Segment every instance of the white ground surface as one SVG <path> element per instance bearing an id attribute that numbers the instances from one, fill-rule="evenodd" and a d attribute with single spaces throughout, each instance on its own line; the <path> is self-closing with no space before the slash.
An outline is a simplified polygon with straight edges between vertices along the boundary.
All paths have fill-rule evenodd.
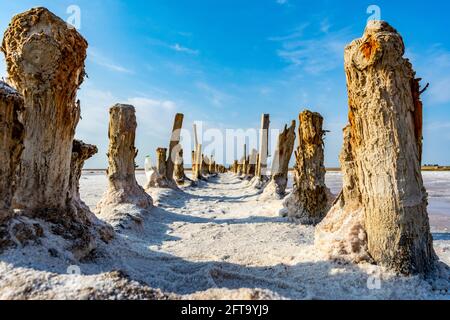
<path id="1" fill-rule="evenodd" d="M 178 192 L 166 190 L 154 190 L 151 194 L 157 207 L 148 213 L 142 228 L 122 232 L 110 245 L 100 247 L 95 257 L 79 265 L 82 275 L 67 275 L 67 267 L 75 262 L 63 257 L 51 257 L 46 249 L 34 246 L 12 250 L 0 255 L 0 298 L 93 298 L 96 291 L 99 298 L 145 298 L 149 296 L 136 294 L 124 296 L 117 287 L 117 282 L 111 280 L 110 271 L 119 270 L 135 282 L 133 286 L 150 286 L 174 297 L 190 299 L 376 299 L 450 299 L 448 271 L 443 271 L 440 278 L 425 280 L 415 277 L 399 277 L 369 264 L 353 265 L 328 261 L 315 250 L 313 244 L 314 228 L 291 224 L 276 214 L 281 207 L 281 200 L 259 201 L 257 192 L 245 182 L 230 174 L 225 174 L 196 188 L 188 188 Z M 81 188 L 82 198 L 93 208 L 106 188 L 106 177 L 102 174 L 87 174 L 82 177 Z M 433 227 L 436 251 L 442 261 L 450 266 L 450 235 L 440 224 Z M 339 188 L 339 178 L 328 180 L 332 188 Z M 138 181 L 144 185 L 145 174 L 138 174 Z"/>

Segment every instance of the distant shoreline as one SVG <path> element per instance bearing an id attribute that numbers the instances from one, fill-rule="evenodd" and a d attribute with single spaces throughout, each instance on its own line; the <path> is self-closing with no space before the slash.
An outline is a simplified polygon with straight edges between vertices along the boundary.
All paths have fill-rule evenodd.
<path id="1" fill-rule="evenodd" d="M 426 166 L 428 167 L 422 167 L 422 171 L 426 172 L 430 172 L 434 171 L 439 172 L 443 172 L 450 171 L 450 166 L 444 166 L 430 167 Z M 104 172 L 107 170 L 105 169 L 83 169 L 83 172 Z M 331 167 L 326 169 L 327 172 L 339 172 L 342 170 L 339 168 L 335 168 Z M 145 170 L 142 168 L 137 168 L 136 171 L 142 172 Z M 183 170 L 188 171 L 192 171 L 192 169 L 190 168 L 186 168 Z M 292 168 L 288 170 L 290 171 L 294 171 L 294 169 Z"/>

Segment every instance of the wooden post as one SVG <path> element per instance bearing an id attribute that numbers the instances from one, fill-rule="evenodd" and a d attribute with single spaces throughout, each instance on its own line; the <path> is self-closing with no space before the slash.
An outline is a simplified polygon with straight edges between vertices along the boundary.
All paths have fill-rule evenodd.
<path id="1" fill-rule="evenodd" d="M 100 238 L 106 241 L 112 237 L 113 232 L 86 208 L 80 208 L 73 197 L 71 178 L 72 153 L 75 130 L 80 118 L 80 104 L 76 98 L 77 92 L 84 79 L 87 42 L 75 28 L 69 28 L 66 22 L 56 16 L 45 8 L 39 7 L 14 16 L 5 33 L 1 49 L 5 53 L 9 82 L 23 98 L 24 108 L 20 118 L 24 127 L 23 146 L 12 205 L 16 216 L 26 216 L 39 219 L 27 227 L 25 222 L 16 225 L 15 229 L 20 230 L 23 235 L 31 235 L 36 238 L 42 235 L 41 223 L 51 223 L 50 232 L 71 242 L 71 250 L 75 258 L 81 258 L 90 253 L 96 246 L 96 241 Z M 15 132 L 18 137 L 23 133 Z M 1 163 L 3 168 L 8 163 Z"/>
<path id="2" fill-rule="evenodd" d="M 296 158 L 296 163 L 294 169 L 294 187 L 292 192 L 285 200 L 283 204 L 285 208 L 279 213 L 303 224 L 317 224 L 324 218 L 329 208 L 328 203 L 328 190 L 325 184 L 324 147 L 324 142 L 323 117 L 319 114 L 306 110 L 299 114 L 299 121 L 298 137 L 299 145 L 295 154 Z"/>
<path id="3" fill-rule="evenodd" d="M 17 178 L 16 174 L 20 164 L 20 158 L 23 150 L 24 128 L 19 118 L 24 106 L 24 102 L 22 96 L 4 82 L 0 81 L 0 161 L 1 165 L 0 172 L 0 254 L 5 249 L 14 245 L 12 230 L 11 226 L 14 214 L 12 207 L 12 201 L 16 186 Z M 33 229 L 26 230 L 33 234 Z"/>
<path id="4" fill-rule="evenodd" d="M 267 169 L 268 147 L 269 132 L 270 120 L 270 114 L 263 114 L 261 122 L 260 143 L 260 150 L 259 155 L 260 155 L 256 174 L 258 178 L 263 179 L 267 179 Z"/>
<path id="5" fill-rule="evenodd" d="M 166 164 L 166 178 L 171 181 L 173 181 L 174 162 L 178 155 L 178 151 L 177 149 L 179 145 L 180 141 L 180 137 L 184 116 L 183 114 L 179 113 L 175 116 L 170 143 L 168 152 L 169 152 Z"/>
<path id="6" fill-rule="evenodd" d="M 124 205 L 130 205 L 139 209 L 148 209 L 152 208 L 152 199 L 137 182 L 135 176 L 135 158 L 137 155 L 137 150 L 134 145 L 135 141 L 135 134 L 137 125 L 134 106 L 128 105 L 117 104 L 110 109 L 109 138 L 108 161 L 109 164 L 107 172 L 108 178 L 108 189 L 102 199 L 97 206 L 98 213 L 107 219 L 120 220 L 127 217 L 127 212 L 117 212 L 117 207 Z"/>
<path id="7" fill-rule="evenodd" d="M 292 121 L 291 127 L 288 128 L 286 125 L 283 131 L 279 136 L 277 146 L 272 165 L 272 178 L 270 183 L 265 189 L 264 193 L 268 195 L 274 194 L 276 197 L 280 198 L 284 196 L 288 181 L 288 177 L 289 163 L 292 156 L 293 151 L 295 142 L 295 134 L 296 122 Z"/>
<path id="8" fill-rule="evenodd" d="M 19 119 L 20 112 L 24 110 L 24 102 L 22 96 L 15 90 L 5 83 L 0 81 L 0 161 L 2 168 L 0 171 L 0 225 L 5 222 L 12 212 L 11 208 L 13 196 L 16 188 L 16 173 L 20 163 L 20 159 L 23 149 L 23 141 L 25 133 L 23 125 Z"/>
<path id="9" fill-rule="evenodd" d="M 345 67 L 349 100 L 349 124 L 344 131 L 344 144 L 341 156 L 341 165 L 344 176 L 343 191 L 334 206 L 323 221 L 316 227 L 316 244 L 318 248 L 340 259 L 345 258 L 356 262 L 373 259 L 377 263 L 387 268 L 403 274 L 426 274 L 434 269 L 436 260 L 427 211 L 427 194 L 424 187 L 421 173 L 422 115 L 419 80 L 415 78 L 415 73 L 409 60 L 404 58 L 405 47 L 401 35 L 385 21 L 369 21 L 362 38 L 352 42 L 345 50 Z"/>

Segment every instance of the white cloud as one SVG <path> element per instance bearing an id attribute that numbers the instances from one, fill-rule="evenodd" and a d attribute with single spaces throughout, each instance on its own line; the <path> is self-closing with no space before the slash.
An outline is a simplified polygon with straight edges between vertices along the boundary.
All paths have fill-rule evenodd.
<path id="1" fill-rule="evenodd" d="M 109 112 L 110 107 L 118 103 L 132 104 L 136 110 L 136 116 L 138 125 L 136 135 L 136 145 L 140 152 L 136 161 L 142 166 L 145 154 L 153 154 L 158 146 L 165 146 L 168 142 L 174 114 L 180 111 L 176 103 L 171 100 L 152 97 L 139 96 L 125 99 L 107 90 L 101 90 L 95 87 L 90 80 L 87 80 L 78 96 L 81 101 L 81 112 L 82 119 L 77 127 L 76 137 L 88 143 L 95 144 L 99 150 L 98 154 L 88 161 L 85 168 L 105 168 L 107 164 L 106 156 L 108 145 L 108 134 Z"/>
<path id="2" fill-rule="evenodd" d="M 178 43 L 171 46 L 170 47 L 171 49 L 178 52 L 181 52 L 193 55 L 198 55 L 199 53 L 199 51 L 197 50 L 195 50 L 185 47 L 182 46 L 178 44 Z"/>
<path id="3" fill-rule="evenodd" d="M 133 98 L 129 98 L 127 102 L 128 103 L 136 107 L 143 108 L 147 108 L 155 110 L 161 109 L 161 108 L 165 110 L 166 111 L 171 111 L 175 109 L 176 107 L 176 103 L 172 101 L 168 100 L 157 100 L 148 98 L 140 97 L 135 97 Z"/>
<path id="4" fill-rule="evenodd" d="M 148 41 L 149 44 L 154 46 L 158 46 L 167 48 L 177 52 L 184 53 L 192 55 L 197 55 L 201 52 L 198 50 L 192 49 L 184 46 L 178 43 L 172 44 L 163 41 L 159 39 L 149 38 Z"/>
<path id="5" fill-rule="evenodd" d="M 112 71 L 122 73 L 132 74 L 135 73 L 131 70 L 121 65 L 114 62 L 96 50 L 92 48 L 88 50 L 88 59 L 94 63 L 98 65 L 106 68 Z"/>
<path id="6" fill-rule="evenodd" d="M 277 3 L 281 5 L 284 5 L 288 3 L 288 0 L 276 0 Z"/>

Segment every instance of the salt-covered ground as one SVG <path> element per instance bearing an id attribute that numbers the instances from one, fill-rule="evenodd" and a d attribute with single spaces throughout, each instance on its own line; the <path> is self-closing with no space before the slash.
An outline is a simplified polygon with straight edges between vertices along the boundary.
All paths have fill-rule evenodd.
<path id="1" fill-rule="evenodd" d="M 151 193 L 157 207 L 149 212 L 141 229 L 124 231 L 109 245 L 101 247 L 92 258 L 78 265 L 82 275 L 67 275 L 67 267 L 75 262 L 52 256 L 40 247 L 29 247 L 9 251 L 0 256 L 0 298 L 13 298 L 19 294 L 27 298 L 175 298 L 198 299 L 368 299 L 450 299 L 448 274 L 444 271 L 439 279 L 425 280 L 418 277 L 399 277 L 369 264 L 353 265 L 329 261 L 315 250 L 313 244 L 314 228 L 290 223 L 276 214 L 281 207 L 281 200 L 260 201 L 257 191 L 244 181 L 231 174 L 225 174 L 195 188 L 187 188 L 182 191 L 155 190 Z M 430 195 L 430 210 L 439 220 L 433 227 L 436 251 L 442 261 L 450 266 L 450 235 L 445 228 L 445 219 L 450 212 L 444 204 L 450 204 L 449 189 L 450 175 L 446 173 L 424 173 L 425 179 Z M 105 174 L 93 173 L 83 175 L 81 182 L 81 195 L 88 205 L 94 207 L 107 187 Z M 341 180 L 340 173 L 329 173 L 326 182 L 335 194 L 339 191 Z M 135 283 L 117 285 L 118 278 L 111 273 L 114 269 Z M 137 174 L 138 180 L 142 185 L 145 181 L 145 174 Z M 133 294 L 121 294 L 122 289 Z"/>

